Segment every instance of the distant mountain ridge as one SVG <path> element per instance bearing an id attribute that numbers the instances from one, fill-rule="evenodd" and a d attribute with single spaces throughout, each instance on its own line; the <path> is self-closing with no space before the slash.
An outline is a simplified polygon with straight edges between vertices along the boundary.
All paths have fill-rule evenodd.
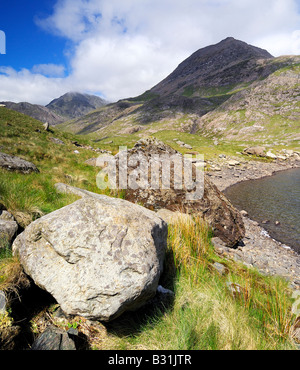
<path id="1" fill-rule="evenodd" d="M 62 96 L 50 102 L 46 107 L 55 113 L 59 115 L 68 119 L 73 119 L 85 115 L 91 111 L 101 107 L 107 104 L 105 100 L 99 97 L 94 95 L 84 94 L 76 92 L 68 92 Z"/>
<path id="2" fill-rule="evenodd" d="M 16 103 L 8 101 L 5 101 L 0 104 L 4 104 L 7 108 L 29 116 L 40 121 L 44 123 L 47 122 L 51 125 L 56 125 L 61 123 L 65 121 L 65 119 L 44 106 L 35 104 L 31 104 L 27 102 L 24 102 Z"/>
<path id="3" fill-rule="evenodd" d="M 17 103 L 6 101 L 0 102 L 3 104 L 9 109 L 11 109 L 27 115 L 44 123 L 47 122 L 51 125 L 56 125 L 74 118 L 82 116 L 100 107 L 104 106 L 107 102 L 98 96 L 73 92 L 69 92 L 60 97 L 55 99 L 45 106 L 23 102 Z"/>

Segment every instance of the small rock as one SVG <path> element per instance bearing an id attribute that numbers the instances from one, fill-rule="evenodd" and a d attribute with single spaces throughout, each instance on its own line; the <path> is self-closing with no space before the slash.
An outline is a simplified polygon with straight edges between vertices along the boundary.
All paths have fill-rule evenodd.
<path id="1" fill-rule="evenodd" d="M 80 152 L 77 150 L 74 151 L 75 154 L 79 154 Z"/>
<path id="2" fill-rule="evenodd" d="M 69 328 L 67 332 L 69 334 L 67 335 L 74 336 L 78 336 L 78 329 L 76 329 L 72 327 L 70 328 Z"/>
<path id="3" fill-rule="evenodd" d="M 36 166 L 32 163 L 18 157 L 6 154 L 7 153 L 0 153 L 0 167 L 1 167 L 7 170 L 12 171 L 20 172 L 24 174 L 28 174 L 32 172 L 36 172 L 38 173 L 39 171 Z"/>
<path id="4" fill-rule="evenodd" d="M 227 286 L 231 294 L 235 297 L 239 295 L 243 292 L 243 289 L 239 284 L 233 283 L 229 281 L 229 282 L 226 283 Z"/>
<path id="5" fill-rule="evenodd" d="M 286 156 L 279 155 L 278 154 L 277 159 L 283 160 L 286 160 L 288 158 Z"/>
<path id="6" fill-rule="evenodd" d="M 50 127 L 48 122 L 46 122 L 43 126 L 45 130 L 45 131 L 49 131 L 49 127 Z"/>
<path id="7" fill-rule="evenodd" d="M 13 215 L 9 212 L 5 210 L 0 210 L 0 220 L 9 221 L 15 221 L 15 219 Z"/>
<path id="8" fill-rule="evenodd" d="M 259 156 L 260 157 L 264 157 L 266 156 L 265 152 L 265 148 L 263 147 L 259 147 L 260 146 L 256 147 L 252 147 L 244 149 L 243 154 Z"/>
<path id="9" fill-rule="evenodd" d="M 268 158 L 277 159 L 277 156 L 271 152 L 269 150 L 266 154 L 266 155 Z"/>
<path id="10" fill-rule="evenodd" d="M 84 162 L 88 165 L 93 166 L 95 167 L 97 163 L 97 158 L 91 158 L 87 160 Z"/>
<path id="11" fill-rule="evenodd" d="M 221 276 L 225 274 L 226 270 L 226 269 L 224 265 L 217 262 L 215 262 L 212 266 L 214 267 Z"/>
<path id="12" fill-rule="evenodd" d="M 49 326 L 38 338 L 32 345 L 31 350 L 77 350 L 74 342 L 69 336 L 67 332 L 63 330 L 53 326 Z"/>
<path id="13" fill-rule="evenodd" d="M 240 164 L 240 162 L 235 160 L 230 160 L 226 163 L 230 166 L 235 166 Z"/>
<path id="14" fill-rule="evenodd" d="M 0 248 L 4 248 L 8 247 L 11 244 L 12 240 L 16 234 L 18 229 L 18 225 L 17 222 L 14 221 L 0 220 Z"/>
<path id="15" fill-rule="evenodd" d="M 0 314 L 4 314 L 6 312 L 6 308 L 7 302 L 5 293 L 2 291 L 0 291 Z"/>
<path id="16" fill-rule="evenodd" d="M 226 246 L 225 242 L 223 242 L 219 237 L 215 237 L 211 239 L 211 241 L 215 248 L 226 248 Z"/>
<path id="17" fill-rule="evenodd" d="M 159 285 L 157 289 L 157 292 L 163 294 L 167 294 L 174 295 L 174 292 L 168 289 L 164 288 L 160 285 Z"/>
<path id="18" fill-rule="evenodd" d="M 61 140 L 57 138 L 52 137 L 51 139 L 50 137 L 50 141 L 51 141 L 56 144 L 60 145 L 64 145 L 65 143 Z"/>
<path id="19" fill-rule="evenodd" d="M 293 156 L 294 155 L 294 151 L 293 150 L 289 150 L 283 149 L 283 152 L 288 156 Z"/>

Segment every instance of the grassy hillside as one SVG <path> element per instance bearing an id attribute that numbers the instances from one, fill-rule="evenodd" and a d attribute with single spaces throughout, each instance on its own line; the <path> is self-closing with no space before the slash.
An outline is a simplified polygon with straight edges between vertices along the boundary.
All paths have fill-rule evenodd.
<path id="1" fill-rule="evenodd" d="M 84 163 L 87 159 L 99 156 L 95 152 L 75 146 L 72 142 L 76 141 L 85 147 L 90 143 L 83 137 L 77 137 L 52 128 L 50 132 L 45 131 L 41 122 L 20 113 L 0 107 L 0 151 L 9 154 L 17 156 L 34 163 L 41 172 L 25 175 L 0 169 L 0 200 L 15 217 L 20 224 L 25 226 L 35 218 L 60 208 L 75 199 L 71 196 L 61 195 L 55 191 L 54 184 L 58 182 L 62 182 L 85 188 L 91 191 L 98 192 L 99 190 L 96 185 L 96 176 L 99 170 Z M 65 144 L 61 145 L 52 142 L 51 138 L 59 139 Z M 78 154 L 73 151 L 78 150 Z"/>

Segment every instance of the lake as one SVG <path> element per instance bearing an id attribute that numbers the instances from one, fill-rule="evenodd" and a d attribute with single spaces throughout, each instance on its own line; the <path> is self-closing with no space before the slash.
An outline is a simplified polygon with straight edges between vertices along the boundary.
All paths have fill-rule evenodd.
<path id="1" fill-rule="evenodd" d="M 300 254 L 300 168 L 277 172 L 275 175 L 256 180 L 251 180 L 239 183 L 228 188 L 224 192 L 234 206 L 240 210 L 246 210 L 250 218 L 257 221 L 269 234 L 273 238 L 291 247 Z"/>

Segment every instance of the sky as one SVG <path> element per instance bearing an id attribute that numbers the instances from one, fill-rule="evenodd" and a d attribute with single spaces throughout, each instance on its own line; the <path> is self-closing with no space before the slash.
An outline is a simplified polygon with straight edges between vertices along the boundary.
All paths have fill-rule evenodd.
<path id="1" fill-rule="evenodd" d="M 111 102 L 139 95 L 153 87 L 169 74 L 185 59 L 198 49 L 217 43 L 229 36 L 268 50 L 273 56 L 288 55 L 300 55 L 300 0 L 50 0 L 0 0 L 0 41 L 0 101 L 27 102 L 44 105 L 69 91 L 77 91 L 98 95 Z M 5 54 L 1 53 L 5 44 Z"/>

